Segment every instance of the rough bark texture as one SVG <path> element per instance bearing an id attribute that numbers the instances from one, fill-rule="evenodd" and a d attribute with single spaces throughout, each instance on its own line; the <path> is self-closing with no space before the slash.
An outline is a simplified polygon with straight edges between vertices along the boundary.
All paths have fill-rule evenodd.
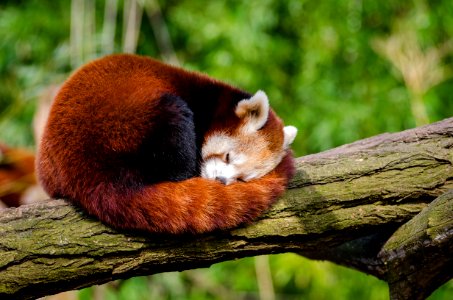
<path id="1" fill-rule="evenodd" d="M 201 236 L 162 236 L 118 232 L 98 222 L 63 200 L 52 200 L 0 212 L 0 299 L 17 298 L 27 299 L 106 282 L 120 278 L 177 270 L 205 267 L 217 262 L 253 255 L 287 252 L 296 252 L 311 258 L 328 260 L 351 267 L 376 276 L 389 282 L 392 299 L 422 299 L 452 276 L 453 192 L 447 190 L 453 189 L 453 117 L 434 124 L 394 134 L 384 134 L 324 152 L 297 159 L 297 174 L 285 195 L 258 222 L 227 232 L 218 232 Z"/>
<path id="2" fill-rule="evenodd" d="M 378 256 L 387 264 L 387 270 L 386 279 L 390 286 L 390 292 L 393 299 L 424 299 L 440 284 L 451 278 L 453 274 L 453 189 L 439 197 L 431 203 L 416 216 L 398 229 L 384 245 Z"/>

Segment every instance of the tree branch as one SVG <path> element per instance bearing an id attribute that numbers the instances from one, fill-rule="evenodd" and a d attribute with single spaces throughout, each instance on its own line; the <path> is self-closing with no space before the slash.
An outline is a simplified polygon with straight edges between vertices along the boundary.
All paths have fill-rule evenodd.
<path id="1" fill-rule="evenodd" d="M 453 189 L 432 202 L 419 214 L 398 229 L 385 244 L 378 255 L 387 265 L 387 281 L 390 287 L 390 292 L 393 299 L 425 299 L 437 287 L 451 278 L 453 271 Z"/>
<path id="2" fill-rule="evenodd" d="M 53 200 L 1 211 L 0 216 L 0 299 L 17 298 L 27 299 L 134 276 L 203 267 L 222 261 L 253 255 L 287 252 L 297 252 L 312 258 L 329 260 L 352 267 L 386 280 L 395 288 L 403 291 L 402 297 L 392 294 L 395 299 L 408 299 L 403 288 L 393 285 L 406 275 L 409 267 L 414 275 L 426 270 L 415 261 L 405 263 L 421 250 L 438 243 L 438 237 L 442 236 L 442 245 L 430 247 L 434 254 L 443 251 L 451 252 L 451 214 L 438 214 L 436 232 L 441 235 L 431 235 L 421 247 L 417 242 L 418 238 L 408 229 L 396 229 L 418 214 L 433 200 L 453 187 L 453 117 L 434 124 L 394 134 L 384 134 L 324 152 L 299 158 L 296 162 L 298 171 L 287 192 L 272 208 L 255 223 L 227 232 L 219 232 L 198 236 L 177 236 L 149 235 L 118 232 L 88 217 L 80 210 L 62 200 Z M 441 202 L 451 208 L 452 197 L 445 196 L 404 226 L 411 229 L 414 224 L 426 224 L 413 230 L 424 234 L 430 232 L 426 216 L 435 211 L 436 203 Z M 422 288 L 431 291 L 453 275 L 453 268 L 443 269 L 428 258 L 427 262 L 433 265 L 430 271 L 443 276 L 432 281 Z"/>

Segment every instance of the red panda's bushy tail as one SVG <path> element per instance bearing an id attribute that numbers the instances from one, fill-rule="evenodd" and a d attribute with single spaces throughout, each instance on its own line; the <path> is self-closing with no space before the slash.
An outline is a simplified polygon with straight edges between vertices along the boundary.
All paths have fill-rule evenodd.
<path id="1" fill-rule="evenodd" d="M 140 230 L 151 232 L 180 234 L 188 232 L 193 233 L 201 233 L 219 229 L 228 229 L 243 223 L 249 222 L 261 214 L 283 193 L 289 180 L 295 173 L 292 155 L 289 151 L 277 168 L 262 178 L 247 182 L 240 182 L 228 185 L 224 185 L 218 182 L 198 177 L 178 182 L 164 182 L 148 186 L 137 192 L 129 194 L 121 194 L 115 193 L 115 187 L 106 185 L 100 187 L 85 199 L 81 199 L 80 204 L 91 213 L 106 223 L 117 228 Z"/>

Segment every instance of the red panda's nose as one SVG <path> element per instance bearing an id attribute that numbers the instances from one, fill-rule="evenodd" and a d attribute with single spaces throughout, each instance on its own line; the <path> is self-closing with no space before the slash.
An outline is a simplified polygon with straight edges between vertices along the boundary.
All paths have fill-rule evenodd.
<path id="1" fill-rule="evenodd" d="M 225 177 L 219 176 L 218 175 L 215 179 L 223 184 L 226 184 L 227 182 L 227 178 Z"/>

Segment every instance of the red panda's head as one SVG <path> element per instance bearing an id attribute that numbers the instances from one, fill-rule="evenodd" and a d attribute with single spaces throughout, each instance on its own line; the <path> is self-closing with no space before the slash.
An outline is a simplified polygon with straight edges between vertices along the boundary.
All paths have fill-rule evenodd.
<path id="1" fill-rule="evenodd" d="M 269 107 L 269 103 L 266 93 L 259 91 L 249 99 L 240 100 L 235 109 L 235 118 L 239 120 L 234 128 L 212 130 L 205 138 L 202 148 L 202 157 L 201 176 L 209 179 L 218 180 L 225 184 L 229 184 L 238 181 L 247 181 L 264 176 L 278 165 L 286 153 L 289 146 L 293 141 L 297 133 L 297 129 L 292 126 L 283 126 L 282 122 Z"/>

